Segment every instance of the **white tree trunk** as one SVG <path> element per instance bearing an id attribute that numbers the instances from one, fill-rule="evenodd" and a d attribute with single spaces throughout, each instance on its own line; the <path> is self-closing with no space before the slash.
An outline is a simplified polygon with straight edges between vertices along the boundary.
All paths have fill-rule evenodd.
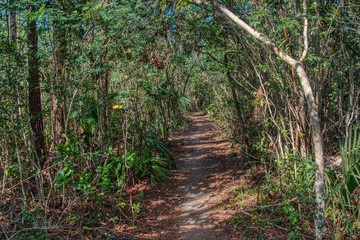
<path id="1" fill-rule="evenodd" d="M 312 132 L 312 138 L 314 149 L 314 154 L 316 165 L 316 172 L 315 189 L 317 209 L 315 223 L 315 231 L 316 239 L 322 239 L 323 235 L 323 226 L 325 205 L 324 190 L 324 171 L 323 148 L 322 136 L 319 117 L 318 114 L 318 110 L 308 76 L 307 75 L 301 62 L 298 61 L 279 49 L 274 43 L 270 41 L 268 37 L 254 29 L 238 17 L 225 6 L 215 3 L 215 5 L 219 10 L 240 27 L 246 31 L 251 35 L 272 49 L 274 53 L 296 70 L 298 76 L 310 111 L 310 121 Z M 304 52 L 301 61 L 305 58 L 307 52 Z"/>

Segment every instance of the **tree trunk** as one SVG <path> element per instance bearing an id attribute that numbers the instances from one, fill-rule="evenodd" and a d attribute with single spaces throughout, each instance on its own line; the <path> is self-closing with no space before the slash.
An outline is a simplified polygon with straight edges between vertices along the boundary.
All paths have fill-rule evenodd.
<path id="1" fill-rule="evenodd" d="M 45 142 L 41 100 L 40 83 L 39 65 L 38 52 L 38 37 L 37 32 L 36 19 L 32 19 L 27 21 L 27 33 L 26 33 L 28 44 L 28 78 L 29 100 L 29 110 L 30 124 L 32 132 L 34 148 L 36 155 L 36 160 L 32 162 L 33 166 L 33 170 L 37 171 L 38 173 L 35 178 L 37 187 L 36 192 L 40 202 L 44 201 L 43 177 L 40 171 L 46 168 L 47 161 L 46 156 L 46 147 Z M 27 10 L 31 11 L 33 10 L 30 5 Z"/>
<path id="2" fill-rule="evenodd" d="M 46 160 L 46 147 L 45 142 L 43 121 L 42 112 L 41 98 L 40 85 L 39 64 L 38 55 L 38 38 L 37 33 L 36 20 L 31 19 L 28 23 L 27 36 L 29 52 L 28 53 L 28 72 L 29 106 L 30 123 L 33 136 L 34 146 L 40 168 L 44 167 Z M 31 12 L 31 7 L 29 9 Z"/>
<path id="3" fill-rule="evenodd" d="M 62 26 L 64 23 L 59 18 L 62 16 L 54 16 L 54 31 L 53 35 L 54 41 L 54 78 L 52 87 L 51 100 L 52 109 L 51 113 L 52 121 L 52 138 L 51 155 L 55 154 L 55 149 L 56 145 L 60 143 L 60 139 L 65 127 L 64 104 L 65 100 L 64 97 L 65 89 L 64 89 L 66 78 L 66 33 Z M 62 11 L 58 5 L 54 10 Z M 54 1 L 58 4 L 62 4 L 56 1 Z"/>
<path id="4" fill-rule="evenodd" d="M 306 133 L 306 118 L 305 101 L 303 91 L 298 89 L 298 86 L 296 80 L 296 72 L 295 68 L 292 68 L 292 75 L 294 98 L 298 97 L 298 102 L 295 107 L 295 114 L 294 114 L 296 119 L 295 142 L 296 142 L 295 147 L 298 153 L 300 153 L 303 159 L 307 156 L 306 155 L 307 151 L 306 152 L 307 146 L 306 138 L 305 136 L 301 136 L 302 134 L 300 133 Z"/>
<path id="5" fill-rule="evenodd" d="M 310 111 L 310 123 L 312 131 L 312 137 L 316 167 L 316 172 L 315 189 L 317 209 L 315 224 L 315 231 L 316 239 L 322 239 L 323 235 L 323 226 L 325 205 L 324 188 L 324 172 L 323 149 L 323 144 L 320 123 L 317 106 L 310 82 L 302 64 L 302 63 L 289 56 L 289 55 L 282 51 L 263 34 L 257 31 L 239 18 L 227 8 L 225 6 L 215 3 L 216 6 L 219 10 L 240 27 L 259 40 L 264 44 L 272 49 L 276 55 L 296 70 L 298 76 Z"/>
<path id="6" fill-rule="evenodd" d="M 230 70 L 227 70 L 226 73 L 228 79 L 231 86 L 231 91 L 236 111 L 237 117 L 238 122 L 236 128 L 237 126 L 237 133 L 240 134 L 245 134 L 245 127 L 241 112 L 241 110 L 237 95 L 235 87 L 235 81 L 232 75 L 231 74 Z M 227 65 L 229 64 L 228 54 L 226 53 L 224 56 L 224 64 Z M 241 133 L 240 131 L 241 129 Z"/>
<path id="7" fill-rule="evenodd" d="M 11 42 L 16 45 L 17 33 L 17 27 L 16 14 L 16 10 L 15 12 L 14 6 L 15 0 L 10 0 L 9 3 L 11 7 L 10 10 L 10 17 L 9 21 L 10 23 L 10 27 L 9 42 Z"/>
<path id="8" fill-rule="evenodd" d="M 95 81 L 98 85 L 98 98 L 99 102 L 97 112 L 98 110 L 98 133 L 97 131 L 99 141 L 101 146 L 105 145 L 104 139 L 105 139 L 106 130 L 108 126 L 108 99 L 109 77 L 109 70 L 107 65 L 109 60 L 108 56 L 107 45 L 110 40 L 108 37 L 102 44 L 102 48 L 104 49 L 104 52 L 99 54 L 104 55 L 100 59 L 99 67 L 101 72 L 95 75 Z M 101 34 L 105 34 L 104 30 Z"/>
<path id="9" fill-rule="evenodd" d="M 105 73 L 100 73 L 97 79 L 99 87 L 99 101 L 100 103 L 98 107 L 98 138 L 101 145 L 101 146 L 105 145 L 105 141 L 103 141 L 107 138 L 105 137 L 107 126 L 108 128 L 108 93 L 109 77 L 109 73 L 107 69 Z M 107 57 L 106 57 L 101 61 L 101 65 L 103 65 L 107 64 Z"/>

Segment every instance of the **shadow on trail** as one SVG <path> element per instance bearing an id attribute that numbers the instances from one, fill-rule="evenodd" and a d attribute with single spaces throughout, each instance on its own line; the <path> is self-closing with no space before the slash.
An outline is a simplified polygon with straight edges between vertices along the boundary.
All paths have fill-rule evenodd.
<path id="1" fill-rule="evenodd" d="M 142 230 L 156 232 L 151 239 L 204 239 L 208 240 L 217 239 L 247 239 L 235 232 L 234 228 L 227 223 L 227 219 L 231 217 L 232 213 L 221 208 L 221 201 L 228 196 L 223 196 L 224 188 L 230 183 L 234 183 L 234 178 L 227 168 L 230 155 L 229 148 L 229 142 L 219 138 L 219 133 L 213 124 L 202 113 L 193 113 L 188 117 L 189 125 L 188 129 L 172 140 L 170 144 L 171 150 L 176 161 L 177 169 L 172 172 L 172 178 L 168 182 L 159 184 L 159 186 L 156 190 L 152 189 L 149 198 L 153 199 L 147 207 L 147 211 L 154 214 L 145 221 L 151 221 L 149 229 Z"/>

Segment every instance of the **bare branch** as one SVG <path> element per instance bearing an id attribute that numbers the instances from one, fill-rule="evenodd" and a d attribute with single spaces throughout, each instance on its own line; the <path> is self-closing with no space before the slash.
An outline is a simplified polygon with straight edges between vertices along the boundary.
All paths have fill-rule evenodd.
<path id="1" fill-rule="evenodd" d="M 226 7 L 217 3 L 215 3 L 216 7 L 223 13 L 231 20 L 246 31 L 251 35 L 266 45 L 272 48 L 276 55 L 278 56 L 287 63 L 292 66 L 295 67 L 299 62 L 294 59 L 280 49 L 265 35 L 257 31 L 245 22 L 238 17 Z"/>
<path id="2" fill-rule="evenodd" d="M 300 62 L 304 61 L 307 55 L 308 49 L 308 24 L 307 7 L 307 0 L 305 0 L 303 1 L 304 21 L 303 35 L 304 41 L 304 47 L 301 58 L 299 60 Z"/>
<path id="3" fill-rule="evenodd" d="M 315 193 L 317 206 L 315 224 L 315 233 L 316 239 L 323 239 L 323 228 L 325 204 L 324 193 L 325 184 L 324 177 L 324 167 L 323 144 L 320 122 L 316 101 L 311 87 L 309 79 L 302 64 L 281 50 L 267 37 L 254 29 L 242 20 L 233 13 L 226 7 L 215 2 L 216 7 L 231 20 L 244 30 L 267 46 L 272 48 L 275 54 L 295 69 L 303 89 L 310 111 L 310 124 L 313 132 L 312 137 L 314 149 L 314 157 L 316 165 Z M 306 18 L 304 31 L 306 34 L 305 40 L 307 41 L 307 20 Z M 305 46 L 302 58 L 305 58 L 307 53 L 307 47 Z"/>

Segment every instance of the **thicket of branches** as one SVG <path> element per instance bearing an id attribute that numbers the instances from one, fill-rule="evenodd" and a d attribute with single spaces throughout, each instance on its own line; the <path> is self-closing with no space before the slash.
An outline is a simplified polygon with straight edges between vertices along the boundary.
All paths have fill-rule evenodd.
<path id="1" fill-rule="evenodd" d="M 80 0 L 60 1 L 1 0 L 0 38 L 0 121 L 1 237 L 8 238 L 23 235 L 19 229 L 41 230 L 38 237 L 45 239 L 51 227 L 99 227 L 101 222 L 132 222 L 136 213 L 142 207 L 125 191 L 136 182 L 145 179 L 154 182 L 167 178 L 173 164 L 167 141 L 174 130 L 184 127 L 184 117 L 189 110 L 205 110 L 221 127 L 234 144 L 233 152 L 242 156 L 242 160 L 261 166 L 264 172 L 264 185 L 258 191 L 266 201 L 269 191 L 283 201 L 296 198 L 284 211 L 293 221 L 291 236 L 300 239 L 306 220 L 314 218 L 315 204 L 313 189 L 316 168 L 312 158 L 314 152 L 306 100 L 294 69 L 286 65 L 267 47 L 230 21 L 212 3 L 187 1 L 162 1 Z M 359 108 L 359 42 L 359 5 L 354 2 L 334 1 L 277 1 L 238 1 L 220 1 L 253 28 L 267 35 L 269 39 L 291 57 L 300 60 L 305 48 L 308 52 L 302 62 L 309 77 L 318 107 L 324 144 L 326 185 L 325 236 L 339 236 L 354 237 L 359 223 Z M 116 219 L 89 213 L 93 209 L 103 209 L 109 205 L 117 206 Z M 304 36 L 304 17 L 309 23 Z M 86 223 L 82 219 L 90 214 Z"/>

